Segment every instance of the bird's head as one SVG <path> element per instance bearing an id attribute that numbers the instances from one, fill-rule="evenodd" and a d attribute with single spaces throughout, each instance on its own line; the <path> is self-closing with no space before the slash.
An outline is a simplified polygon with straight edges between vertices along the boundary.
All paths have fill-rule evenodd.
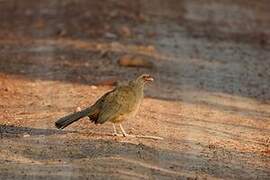
<path id="1" fill-rule="evenodd" d="M 154 78 L 148 74 L 143 74 L 139 76 L 136 80 L 138 83 L 145 84 L 145 83 L 154 81 Z"/>
<path id="2" fill-rule="evenodd" d="M 139 89 L 143 90 L 144 86 L 146 83 L 154 81 L 154 78 L 148 74 L 143 74 L 141 75 L 135 79 L 129 82 L 129 85 L 135 87 L 135 88 L 139 88 Z"/>

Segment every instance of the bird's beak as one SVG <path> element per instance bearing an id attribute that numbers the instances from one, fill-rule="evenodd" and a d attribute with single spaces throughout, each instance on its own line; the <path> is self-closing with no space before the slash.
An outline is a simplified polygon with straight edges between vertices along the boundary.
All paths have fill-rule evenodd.
<path id="1" fill-rule="evenodd" d="M 154 80 L 154 78 L 150 76 L 150 77 L 145 78 L 146 82 L 147 81 L 153 82 Z"/>

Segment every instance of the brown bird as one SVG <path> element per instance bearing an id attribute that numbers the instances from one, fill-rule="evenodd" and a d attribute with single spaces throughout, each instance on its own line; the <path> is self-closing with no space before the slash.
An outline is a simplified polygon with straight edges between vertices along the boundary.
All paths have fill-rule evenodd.
<path id="1" fill-rule="evenodd" d="M 154 80 L 149 74 L 144 74 L 129 82 L 128 85 L 123 86 L 119 86 L 103 95 L 100 99 L 97 100 L 95 104 L 80 111 L 71 114 L 61 118 L 55 122 L 55 126 L 59 129 L 63 129 L 74 122 L 84 117 L 88 116 L 93 123 L 98 124 L 102 124 L 109 121 L 113 123 L 114 135 L 118 135 L 116 130 L 115 123 L 119 124 L 123 137 L 128 135 L 123 128 L 121 124 L 122 121 L 127 120 L 135 116 L 143 99 L 144 94 L 143 90 L 146 83 Z"/>

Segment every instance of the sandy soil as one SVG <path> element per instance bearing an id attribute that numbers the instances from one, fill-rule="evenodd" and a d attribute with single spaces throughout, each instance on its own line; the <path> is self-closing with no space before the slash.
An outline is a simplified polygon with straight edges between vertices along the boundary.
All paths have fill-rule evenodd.
<path id="1" fill-rule="evenodd" d="M 235 1 L 162 1 L 154 1 L 150 3 L 143 1 L 71 1 L 16 1 L 0 1 L 0 109 L 0 179 L 161 179 L 270 179 L 270 88 L 269 14 L 266 3 L 262 1 L 246 3 L 241 0 Z M 91 104 L 104 93 L 113 88 L 109 82 L 116 80 L 124 82 L 144 72 L 152 74 L 157 80 L 146 88 L 144 101 L 136 118 L 125 122 L 124 126 L 128 133 L 161 136 L 165 140 L 152 140 L 148 139 L 115 137 L 111 136 L 113 126 L 109 123 L 100 126 L 93 125 L 85 118 L 63 130 L 58 130 L 53 126 L 56 119 L 68 113 L 75 111 L 77 107 L 85 107 Z M 117 60 L 127 53 L 145 58 L 154 63 L 155 68 L 131 68 L 118 66 Z"/>

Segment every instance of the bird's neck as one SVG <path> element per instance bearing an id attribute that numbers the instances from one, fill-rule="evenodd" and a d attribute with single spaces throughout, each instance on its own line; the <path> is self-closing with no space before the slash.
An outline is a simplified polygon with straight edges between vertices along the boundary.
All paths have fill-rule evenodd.
<path id="1" fill-rule="evenodd" d="M 130 84 L 135 90 L 137 94 L 138 92 L 138 95 L 143 96 L 144 86 L 145 84 L 141 82 L 139 82 L 135 80 L 136 81 L 131 81 Z"/>

